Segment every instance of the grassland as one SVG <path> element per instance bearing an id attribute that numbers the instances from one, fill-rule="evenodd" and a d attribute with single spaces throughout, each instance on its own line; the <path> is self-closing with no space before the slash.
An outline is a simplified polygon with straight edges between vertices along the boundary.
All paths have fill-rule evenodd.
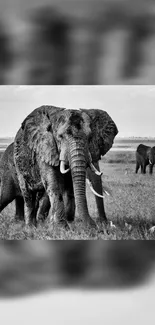
<path id="1" fill-rule="evenodd" d="M 111 195 L 105 197 L 105 207 L 108 219 L 114 223 L 117 228 L 104 227 L 97 230 L 91 229 L 93 230 L 84 231 L 82 221 L 77 218 L 72 226 L 70 231 L 64 231 L 53 227 L 48 219 L 43 223 L 39 224 L 37 229 L 32 227 L 32 229 L 25 227 L 23 223 L 15 223 L 14 216 L 15 211 L 13 202 L 0 214 L 0 238 L 3 239 L 65 239 L 98 239 L 113 240 L 130 239 L 134 240 L 139 239 L 145 240 L 150 239 L 155 239 L 155 233 L 150 233 L 150 227 L 155 224 L 155 200 L 154 195 L 155 171 L 151 177 L 147 171 L 146 175 L 135 174 L 135 148 L 137 143 L 149 143 L 153 146 L 154 140 L 140 140 L 131 139 L 127 141 L 123 140 L 116 141 L 113 150 L 110 150 L 100 163 L 100 167 L 103 172 L 103 184 L 110 190 Z M 97 215 L 94 194 L 87 187 L 87 197 L 90 214 L 95 221 Z"/>

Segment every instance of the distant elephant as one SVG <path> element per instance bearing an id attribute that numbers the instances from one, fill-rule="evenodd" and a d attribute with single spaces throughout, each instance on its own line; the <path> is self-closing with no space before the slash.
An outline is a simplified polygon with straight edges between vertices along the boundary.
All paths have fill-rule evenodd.
<path id="1" fill-rule="evenodd" d="M 116 125 L 109 115 L 105 111 L 96 109 L 83 109 L 75 110 L 55 107 L 53 106 L 41 106 L 27 116 L 16 135 L 14 143 L 14 160 L 20 187 L 24 198 L 25 208 L 25 220 L 27 225 L 31 224 L 34 212 L 34 203 L 37 191 L 45 189 L 49 197 L 54 221 L 59 225 L 68 228 L 67 220 L 74 221 L 75 209 L 80 218 L 85 221 L 85 226 L 96 226 L 96 224 L 89 215 L 86 197 L 86 172 L 87 168 L 91 169 L 89 176 L 96 191 L 102 195 L 102 187 L 101 174 L 99 171 L 98 161 L 101 159 L 101 155 L 105 155 L 112 146 L 114 139 L 118 132 Z M 96 197 L 96 199 L 99 215 L 99 222 L 107 222 L 104 208 L 103 199 Z"/>
<path id="2" fill-rule="evenodd" d="M 149 165 L 149 172 L 151 175 L 153 171 L 153 167 L 155 163 L 155 147 L 146 146 L 146 145 L 141 144 L 137 147 L 136 154 L 136 173 L 137 173 L 141 165 L 141 173 L 144 174 L 146 173 L 146 166 Z"/>
<path id="3" fill-rule="evenodd" d="M 14 200 L 15 200 L 15 204 L 16 212 L 15 211 L 16 220 L 24 220 L 24 202 L 21 190 L 20 189 L 15 167 L 13 153 L 14 147 L 14 143 L 11 143 L 7 148 L 4 153 L 1 159 L 0 164 L 0 212 L 10 203 Z M 38 218 L 39 220 L 40 213 L 41 211 L 41 215 L 42 219 L 48 212 L 50 207 L 48 203 L 48 201 L 47 194 L 43 192 L 44 193 L 38 193 L 37 196 L 35 204 L 36 210 L 36 214 L 38 210 L 38 214 L 39 212 Z M 40 208 L 39 206 L 39 202 L 42 198 Z"/>

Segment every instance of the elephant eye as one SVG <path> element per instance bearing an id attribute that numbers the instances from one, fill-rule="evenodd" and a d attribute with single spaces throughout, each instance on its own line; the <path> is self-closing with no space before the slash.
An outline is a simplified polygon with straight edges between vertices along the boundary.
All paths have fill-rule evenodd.
<path id="1" fill-rule="evenodd" d="M 58 138 L 61 140 L 63 138 L 63 134 L 61 132 L 59 135 L 58 133 Z"/>

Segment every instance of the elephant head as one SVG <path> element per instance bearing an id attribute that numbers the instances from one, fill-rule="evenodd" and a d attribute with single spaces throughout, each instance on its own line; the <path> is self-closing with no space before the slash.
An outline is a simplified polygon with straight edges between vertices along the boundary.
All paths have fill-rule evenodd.
<path id="1" fill-rule="evenodd" d="M 19 179 L 20 182 L 21 174 L 23 183 L 23 174 L 25 179 L 29 184 L 31 190 L 39 186 L 38 180 L 40 179 L 48 194 L 51 202 L 52 202 L 53 191 L 57 197 L 56 189 L 58 186 L 53 179 L 53 171 L 59 171 L 60 175 L 70 174 L 72 181 L 76 207 L 78 215 L 88 223 L 92 221 L 89 215 L 86 197 L 86 173 L 87 167 L 91 167 L 92 171 L 100 175 L 100 172 L 96 170 L 94 164 L 112 147 L 114 139 L 118 132 L 117 127 L 106 111 L 95 109 L 82 109 L 76 110 L 59 108 L 48 106 L 42 106 L 31 113 L 22 124 L 21 128 L 17 134 L 15 141 L 15 162 Z M 57 207 L 60 211 L 60 201 Z M 62 204 L 61 215 L 63 214 L 63 206 Z M 26 153 L 29 158 L 26 157 Z"/>
<path id="2" fill-rule="evenodd" d="M 155 163 L 155 146 L 153 147 L 151 147 L 149 151 L 148 149 L 148 153 L 149 165 L 149 169 L 151 175 L 153 171 L 153 167 Z"/>

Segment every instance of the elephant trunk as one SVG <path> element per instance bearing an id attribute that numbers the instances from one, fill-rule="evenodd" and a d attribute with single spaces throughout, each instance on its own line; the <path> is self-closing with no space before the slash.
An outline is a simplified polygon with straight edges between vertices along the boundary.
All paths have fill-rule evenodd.
<path id="1" fill-rule="evenodd" d="M 70 144 L 70 164 L 73 183 L 73 185 L 75 200 L 76 208 L 78 216 L 86 221 L 90 218 L 86 199 L 86 170 L 87 164 L 85 152 L 84 148 L 85 146 L 83 142 L 82 144 L 82 141 L 78 143 L 71 139 Z"/>

